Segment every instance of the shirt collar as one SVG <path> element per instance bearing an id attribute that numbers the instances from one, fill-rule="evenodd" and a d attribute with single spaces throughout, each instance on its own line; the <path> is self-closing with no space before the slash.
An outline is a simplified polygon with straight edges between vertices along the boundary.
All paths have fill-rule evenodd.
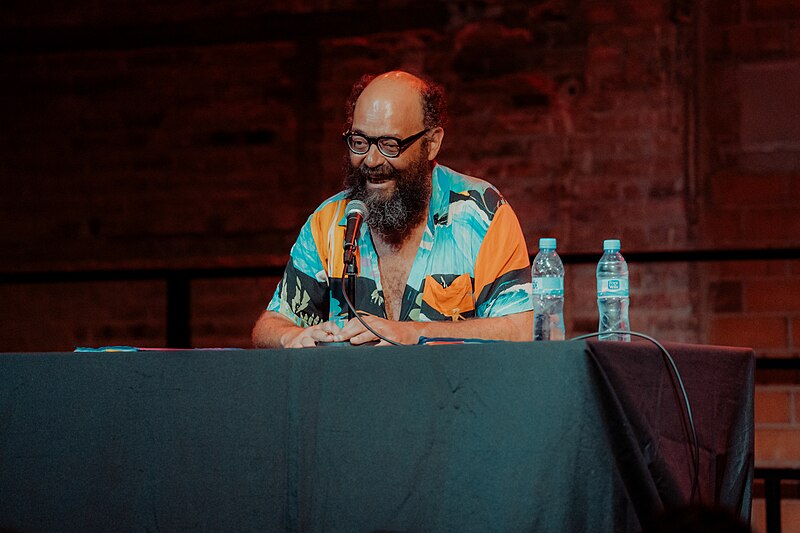
<path id="1" fill-rule="evenodd" d="M 432 191 L 428 219 L 428 227 L 432 232 L 436 225 L 448 225 L 447 220 L 450 202 L 450 182 L 449 175 L 446 168 L 436 163 L 432 173 Z"/>

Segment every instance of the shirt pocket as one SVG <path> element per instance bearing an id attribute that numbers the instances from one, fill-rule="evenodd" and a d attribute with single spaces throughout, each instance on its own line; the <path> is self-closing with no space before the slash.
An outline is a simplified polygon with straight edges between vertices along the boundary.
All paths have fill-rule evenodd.
<path id="1" fill-rule="evenodd" d="M 423 304 L 444 316 L 438 319 L 450 319 L 454 321 L 474 316 L 475 307 L 472 280 L 468 273 L 464 273 L 451 281 L 447 286 L 443 286 L 441 281 L 432 276 L 426 276 L 423 291 Z"/>

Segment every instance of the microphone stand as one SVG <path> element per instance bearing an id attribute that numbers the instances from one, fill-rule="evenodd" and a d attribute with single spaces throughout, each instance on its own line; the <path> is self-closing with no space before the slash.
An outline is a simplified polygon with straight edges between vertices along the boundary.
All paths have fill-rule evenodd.
<path id="1" fill-rule="evenodd" d="M 352 257 L 350 261 L 346 263 L 345 278 L 343 284 L 348 297 L 350 301 L 355 307 L 356 297 L 356 281 L 358 274 L 358 268 L 355 254 L 352 254 Z M 348 320 L 356 317 L 353 307 L 348 306 Z"/>
<path id="2" fill-rule="evenodd" d="M 392 345 L 398 346 L 401 344 L 382 335 L 376 331 L 360 316 L 356 312 L 355 308 L 356 288 L 356 284 L 358 273 L 358 266 L 355 253 L 350 255 L 349 261 L 345 261 L 345 272 L 342 282 L 343 295 L 348 308 L 348 320 L 356 318 L 360 321 L 363 326 L 378 338 Z M 366 343 L 373 344 L 374 342 Z"/>

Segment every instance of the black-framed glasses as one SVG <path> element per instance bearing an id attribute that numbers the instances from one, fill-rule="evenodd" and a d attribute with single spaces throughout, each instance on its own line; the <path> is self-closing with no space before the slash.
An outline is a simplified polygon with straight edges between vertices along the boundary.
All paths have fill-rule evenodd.
<path id="1" fill-rule="evenodd" d="M 352 153 L 358 155 L 362 155 L 367 154 L 373 144 L 377 146 L 380 153 L 389 158 L 396 158 L 404 151 L 431 129 L 427 128 L 404 139 L 400 139 L 388 136 L 374 137 L 367 136 L 363 134 L 349 131 L 343 134 L 343 138 Z"/>

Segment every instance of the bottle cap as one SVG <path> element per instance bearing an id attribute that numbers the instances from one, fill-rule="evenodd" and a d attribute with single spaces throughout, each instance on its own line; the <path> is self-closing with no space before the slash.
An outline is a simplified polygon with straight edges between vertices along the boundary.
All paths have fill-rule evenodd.
<path id="1" fill-rule="evenodd" d="M 539 238 L 539 249 L 551 249 L 555 250 L 557 246 L 557 242 L 556 238 Z"/>
<path id="2" fill-rule="evenodd" d="M 608 239 L 603 242 L 603 250 L 620 251 L 620 240 L 616 239 Z"/>

